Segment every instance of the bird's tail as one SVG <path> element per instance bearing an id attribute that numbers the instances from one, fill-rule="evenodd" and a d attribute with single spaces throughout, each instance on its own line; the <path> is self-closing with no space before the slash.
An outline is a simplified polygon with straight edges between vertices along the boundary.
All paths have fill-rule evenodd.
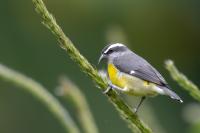
<path id="1" fill-rule="evenodd" d="M 166 87 L 164 88 L 163 89 L 165 93 L 165 95 L 171 96 L 169 97 L 180 102 L 181 103 L 183 103 L 183 101 L 176 93 L 169 89 L 169 88 Z"/>

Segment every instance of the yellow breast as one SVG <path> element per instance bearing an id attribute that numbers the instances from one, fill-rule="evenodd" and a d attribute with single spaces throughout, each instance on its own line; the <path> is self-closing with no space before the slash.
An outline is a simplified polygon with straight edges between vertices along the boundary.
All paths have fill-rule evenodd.
<path id="1" fill-rule="evenodd" d="M 110 79 L 113 84 L 123 89 L 126 85 L 126 81 L 124 77 L 120 75 L 119 71 L 118 70 L 113 64 L 109 63 L 108 66 L 108 74 Z"/>
<path id="2" fill-rule="evenodd" d="M 144 96 L 148 95 L 149 96 L 153 96 L 157 94 L 158 93 L 155 87 L 155 84 L 151 83 L 148 82 L 143 80 L 136 77 L 121 73 L 119 71 L 114 65 L 109 63 L 108 66 L 108 74 L 109 78 L 113 84 L 121 88 L 121 92 L 122 91 L 128 94 L 138 96 Z"/>

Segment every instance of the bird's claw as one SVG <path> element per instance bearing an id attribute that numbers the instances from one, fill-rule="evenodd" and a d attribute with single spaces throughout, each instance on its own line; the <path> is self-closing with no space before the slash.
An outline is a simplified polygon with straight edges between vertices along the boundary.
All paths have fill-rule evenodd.
<path id="1" fill-rule="evenodd" d="M 137 108 L 133 108 L 134 112 L 134 114 L 137 114 L 138 110 Z"/>
<path id="2" fill-rule="evenodd" d="M 108 87 L 104 92 L 103 90 L 103 94 L 107 94 L 110 90 L 111 89 L 113 89 L 113 85 L 110 83 L 108 83 Z"/>
<path id="3" fill-rule="evenodd" d="M 111 88 L 110 85 L 104 92 L 103 90 L 103 94 L 107 94 Z"/>

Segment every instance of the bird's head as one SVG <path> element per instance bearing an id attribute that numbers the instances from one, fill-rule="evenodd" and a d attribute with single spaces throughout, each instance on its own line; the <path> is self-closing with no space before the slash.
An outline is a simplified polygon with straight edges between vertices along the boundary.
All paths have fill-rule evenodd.
<path id="1" fill-rule="evenodd" d="M 99 59 L 99 63 L 104 59 L 111 61 L 116 57 L 117 57 L 125 53 L 128 49 L 126 46 L 120 43 L 116 43 L 114 44 L 110 44 L 104 47 L 102 51 L 101 50 L 101 55 Z"/>

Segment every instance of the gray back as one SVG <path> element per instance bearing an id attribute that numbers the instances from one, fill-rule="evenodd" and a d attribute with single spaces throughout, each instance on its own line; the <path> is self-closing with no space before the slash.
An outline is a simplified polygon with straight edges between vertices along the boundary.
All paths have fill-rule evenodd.
<path id="1" fill-rule="evenodd" d="M 127 50 L 124 54 L 114 58 L 113 61 L 113 63 L 120 71 L 142 79 L 146 81 L 152 82 L 159 85 L 164 86 L 168 86 L 167 83 L 160 73 L 144 59 L 136 54 L 129 50 Z M 131 71 L 135 71 L 133 72 L 131 74 Z"/>

